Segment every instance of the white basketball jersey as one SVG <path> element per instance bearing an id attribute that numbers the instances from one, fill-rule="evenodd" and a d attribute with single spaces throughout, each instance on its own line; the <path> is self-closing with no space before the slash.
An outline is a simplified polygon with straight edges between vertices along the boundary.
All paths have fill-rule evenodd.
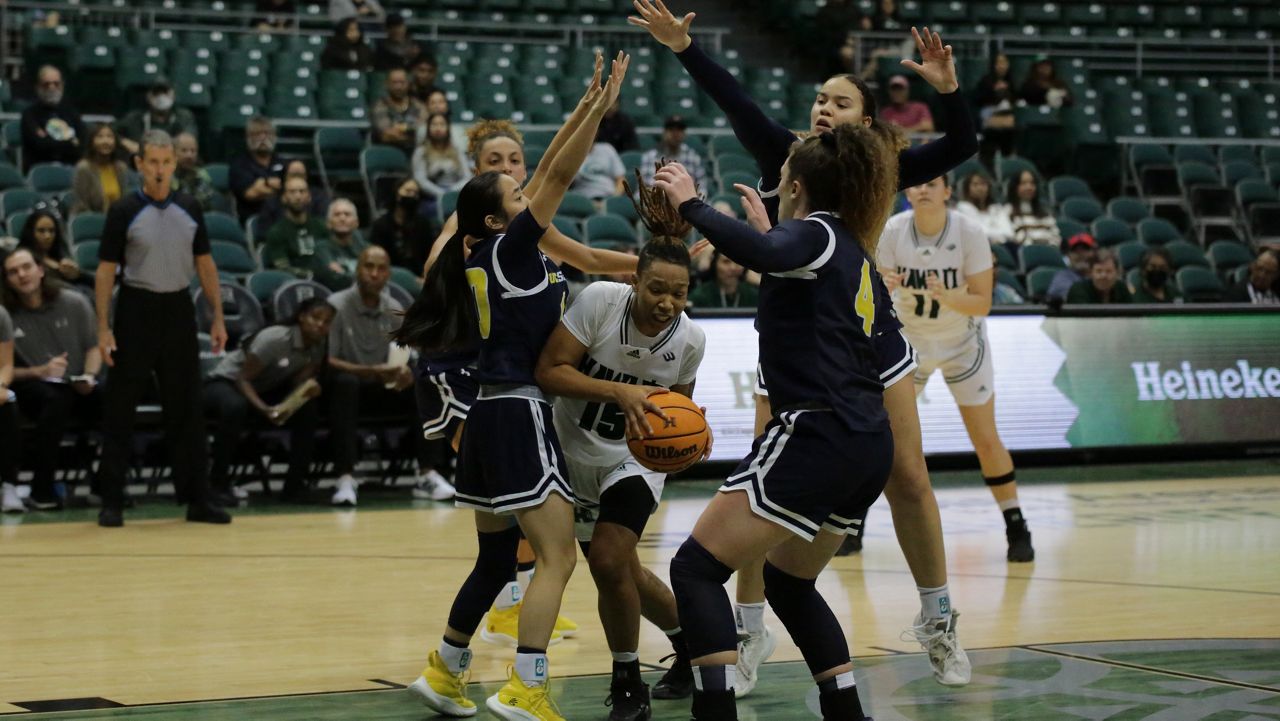
<path id="1" fill-rule="evenodd" d="M 895 309 L 909 337 L 943 337 L 963 335 L 973 329 L 972 317 L 947 308 L 928 295 L 927 278 L 936 275 L 948 289 L 964 286 L 967 277 L 992 268 L 991 251 L 985 231 L 977 221 L 963 214 L 949 210 L 942 232 L 933 237 L 921 235 L 915 227 L 913 209 L 891 216 L 882 233 L 877 250 L 878 264 L 882 272 L 906 273 L 906 277 L 893 295 Z"/>
<path id="2" fill-rule="evenodd" d="M 579 369 L 587 376 L 610 381 L 667 388 L 693 382 L 705 350 L 705 333 L 684 314 L 679 315 L 665 331 L 656 338 L 641 335 L 631 318 L 634 290 L 630 285 L 608 282 L 595 282 L 583 290 L 562 318 L 562 323 L 588 350 Z M 616 404 L 557 397 L 554 404 L 555 427 L 566 456 L 580 463 L 601 466 L 618 464 L 631 456 L 626 441 L 626 419 Z"/>

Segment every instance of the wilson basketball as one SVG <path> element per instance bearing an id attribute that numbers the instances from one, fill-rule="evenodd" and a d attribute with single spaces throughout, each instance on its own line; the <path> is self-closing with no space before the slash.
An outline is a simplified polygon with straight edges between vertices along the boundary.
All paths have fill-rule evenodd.
<path id="1" fill-rule="evenodd" d="M 650 400 L 662 410 L 669 420 L 665 421 L 651 411 L 646 411 L 646 417 L 653 430 L 652 438 L 628 439 L 628 445 L 636 461 L 650 470 L 667 473 L 674 473 L 684 470 L 703 457 L 710 435 L 705 418 L 699 407 L 690 399 L 682 394 L 668 391 L 651 396 Z"/>

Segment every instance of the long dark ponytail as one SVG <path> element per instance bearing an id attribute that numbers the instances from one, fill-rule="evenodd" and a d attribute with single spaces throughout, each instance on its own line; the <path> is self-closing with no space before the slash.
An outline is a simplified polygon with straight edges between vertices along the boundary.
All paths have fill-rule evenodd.
<path id="1" fill-rule="evenodd" d="M 492 214 L 503 218 L 501 174 L 487 171 L 471 179 L 459 193 L 456 207 L 458 227 L 428 272 L 422 290 L 405 314 L 400 328 L 391 335 L 394 341 L 407 347 L 415 347 L 429 354 L 437 355 L 466 349 L 478 341 L 477 313 L 466 278 L 466 237 L 483 238 L 493 233 L 486 224 L 486 218 Z"/>

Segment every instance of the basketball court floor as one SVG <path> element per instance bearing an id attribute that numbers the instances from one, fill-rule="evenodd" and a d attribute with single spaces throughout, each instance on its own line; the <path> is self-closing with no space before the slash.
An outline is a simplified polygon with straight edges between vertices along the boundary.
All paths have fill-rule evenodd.
<path id="1" fill-rule="evenodd" d="M 1029 565 L 1006 564 L 1000 516 L 974 473 L 936 473 L 961 639 L 973 659 L 973 683 L 962 690 L 936 686 L 918 647 L 899 638 L 919 604 L 883 501 L 872 511 L 863 554 L 834 560 L 819 585 L 849 632 L 863 702 L 878 721 L 942 719 L 1280 720 L 1280 459 L 1228 462 L 1031 469 L 1021 472 L 1023 504 L 1034 534 L 1038 561 Z M 122 531 L 101 531 L 89 509 L 4 519 L 0 528 L 0 714 L 45 719 L 431 719 L 400 687 L 413 680 L 438 640 L 454 592 L 470 567 L 475 541 L 469 515 L 442 504 L 406 502 L 404 488 L 391 492 L 363 491 L 359 511 L 283 507 L 257 500 L 227 528 L 183 523 L 176 507 L 152 500 L 133 512 Z M 559 709 L 569 719 L 606 719 L 609 655 L 595 615 L 595 594 L 584 562 L 571 582 L 562 612 L 582 624 L 580 636 L 552 647 L 550 655 Z M 782 639 L 755 693 L 738 704 L 742 719 L 817 719 L 816 692 L 777 618 L 769 618 Z M 665 578 L 668 562 L 715 486 L 710 482 L 675 484 L 650 526 L 641 558 Z M 513 652 L 477 641 L 470 696 L 478 702 L 501 682 Z M 640 657 L 654 669 L 670 648 L 658 630 L 643 628 Z M 655 719 L 688 719 L 688 702 L 658 702 Z"/>

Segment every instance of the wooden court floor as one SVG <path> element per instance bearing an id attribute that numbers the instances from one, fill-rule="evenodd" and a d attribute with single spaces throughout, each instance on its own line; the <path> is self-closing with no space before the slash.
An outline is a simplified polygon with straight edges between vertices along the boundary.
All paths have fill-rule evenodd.
<path id="1" fill-rule="evenodd" d="M 1035 565 L 1005 564 L 1001 518 L 984 489 L 968 482 L 939 487 L 960 636 L 975 661 L 974 684 L 958 692 L 934 685 L 917 646 L 899 639 L 919 603 L 882 501 L 873 511 L 863 554 L 834 560 L 819 585 L 846 626 L 861 688 L 877 721 L 889 719 L 1280 719 L 1280 463 L 1253 461 L 1199 466 L 1057 468 L 1022 474 L 1041 481 L 1023 486 L 1022 499 L 1038 551 Z M 411 681 L 438 640 L 453 595 L 472 562 L 475 540 L 469 515 L 441 504 L 373 501 L 357 511 L 245 512 L 229 528 L 186 524 L 169 505 L 140 513 L 121 531 L 99 530 L 84 511 L 57 522 L 7 518 L 0 527 L 0 712 L 46 718 L 429 719 L 397 686 Z M 549 658 L 566 717 L 603 720 L 609 657 L 597 619 L 590 577 L 582 563 L 567 592 L 563 612 L 583 625 L 581 636 L 553 647 Z M 816 698 L 785 632 L 756 694 L 741 703 L 743 719 L 815 719 Z M 714 485 L 677 483 L 653 520 L 640 555 L 661 577 Z M 476 641 L 472 696 L 477 699 L 503 676 L 512 652 Z M 661 633 L 647 625 L 642 631 L 641 660 L 654 665 L 669 649 Z M 654 718 L 687 719 L 687 705 L 664 701 Z"/>

